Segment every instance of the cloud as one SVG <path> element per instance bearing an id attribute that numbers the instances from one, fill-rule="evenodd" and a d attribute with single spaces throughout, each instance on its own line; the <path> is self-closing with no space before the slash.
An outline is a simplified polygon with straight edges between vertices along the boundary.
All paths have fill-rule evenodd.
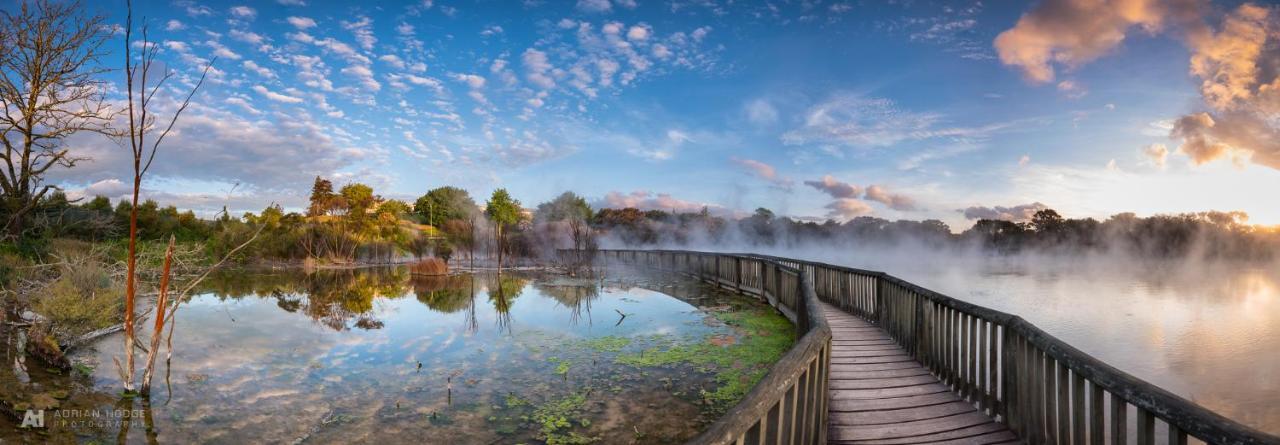
<path id="1" fill-rule="evenodd" d="M 1168 135 L 1183 142 L 1177 151 L 1190 157 L 1193 163 L 1198 165 L 1228 156 L 1239 164 L 1246 160 L 1280 170 L 1280 133 L 1274 117 L 1280 110 L 1280 40 L 1280 15 L 1275 8 L 1257 6 L 1245 3 L 1225 17 L 1217 31 L 1208 30 L 1191 36 L 1188 40 L 1192 53 L 1190 64 L 1192 74 L 1202 79 L 1201 92 L 1209 111 L 1188 114 L 1176 120 Z"/>
<path id="2" fill-rule="evenodd" d="M 845 218 L 871 213 L 872 209 L 870 205 L 858 198 L 881 203 L 890 208 L 901 211 L 916 211 L 915 201 L 910 197 L 900 194 L 888 192 L 883 186 L 875 185 L 870 185 L 865 188 L 852 184 L 840 181 L 829 175 L 824 175 L 821 180 L 811 181 L 804 181 L 805 184 L 828 195 L 835 200 L 825 207 L 831 210 L 833 215 L 842 212 Z"/>
<path id="3" fill-rule="evenodd" d="M 865 192 L 865 198 L 872 201 L 879 202 L 895 210 L 906 211 L 910 211 L 917 210 L 913 199 L 901 194 L 891 193 L 882 187 L 877 185 L 869 185 Z"/>
<path id="4" fill-rule="evenodd" d="M 240 18 L 249 20 L 253 20 L 257 16 L 257 11 L 251 7 L 245 6 L 235 6 L 230 9 L 230 13 L 234 16 Z"/>
<path id="5" fill-rule="evenodd" d="M 640 24 L 630 27 L 627 34 L 627 39 L 633 41 L 644 41 L 648 39 L 652 32 L 652 30 L 647 24 Z"/>
<path id="6" fill-rule="evenodd" d="M 247 60 L 242 63 L 242 66 L 247 70 L 253 72 L 262 77 L 270 79 L 276 77 L 276 74 L 271 70 L 267 68 L 257 65 L 253 60 Z"/>
<path id="7" fill-rule="evenodd" d="M 823 207 L 829 210 L 826 217 L 833 219 L 848 220 L 860 216 L 865 216 L 873 213 L 873 209 L 865 202 L 855 199 L 836 199 Z"/>
<path id="8" fill-rule="evenodd" d="M 533 48 L 529 48 L 522 54 L 522 61 L 526 69 L 526 79 L 534 85 L 544 89 L 550 89 L 555 87 L 555 80 L 548 74 L 553 68 L 548 59 L 547 54 L 539 50 Z"/>
<path id="9" fill-rule="evenodd" d="M 978 206 L 973 206 L 957 211 L 962 213 L 966 219 L 974 220 L 981 219 L 1001 220 L 1017 222 L 1022 222 L 1029 221 L 1037 211 L 1050 208 L 1046 205 L 1039 202 L 1034 203 L 1014 206 L 1010 207 L 996 206 L 992 207 Z"/>
<path id="10" fill-rule="evenodd" d="M 857 199 L 862 193 L 862 189 L 855 185 L 839 181 L 830 175 L 824 175 L 820 181 L 804 181 L 804 184 L 821 191 L 836 199 Z"/>
<path id="11" fill-rule="evenodd" d="M 1122 42 L 1130 28 L 1138 27 L 1154 33 L 1163 26 L 1167 16 L 1171 14 L 1168 3 L 1153 0 L 1043 0 L 1030 11 L 1021 16 L 1014 27 L 999 34 L 993 43 L 1002 63 L 1020 68 L 1027 79 L 1035 83 L 1046 83 L 1055 79 L 1055 66 L 1075 67 L 1104 55 Z M 1194 3 L 1194 1 L 1176 1 L 1171 3 Z"/>
<path id="12" fill-rule="evenodd" d="M 354 35 L 356 40 L 364 50 L 371 51 L 377 40 L 373 33 L 372 26 L 372 20 L 366 16 L 361 16 L 355 21 L 351 22 L 343 21 L 342 25 L 346 30 L 351 31 Z"/>
<path id="13" fill-rule="evenodd" d="M 295 104 L 303 102 L 302 98 L 287 95 L 274 92 L 261 85 L 255 85 L 252 89 L 259 94 L 270 100 L 285 103 Z"/>
<path id="14" fill-rule="evenodd" d="M 778 118 L 778 112 L 774 106 L 766 99 L 756 99 L 749 102 L 744 106 L 747 117 L 750 122 L 759 125 L 770 125 L 777 122 Z"/>
<path id="15" fill-rule="evenodd" d="M 907 142 L 941 138 L 962 141 L 970 141 L 987 137 L 990 133 L 1005 128 L 1011 124 L 995 124 L 979 127 L 944 127 L 942 116 L 935 113 L 917 113 L 898 108 L 892 100 L 880 98 L 866 98 L 856 94 L 838 93 L 827 100 L 813 106 L 807 111 L 802 126 L 782 134 L 781 141 L 787 145 L 817 144 L 830 147 L 865 148 L 890 146 Z"/>
<path id="16" fill-rule="evenodd" d="M 779 175 L 774 167 L 766 163 L 756 160 L 733 157 L 730 161 L 752 174 L 768 182 L 773 186 L 783 190 L 790 191 L 794 185 L 794 181 L 788 178 Z"/>
<path id="17" fill-rule="evenodd" d="M 654 210 L 682 212 L 697 212 L 704 208 L 713 209 L 724 209 L 718 205 L 684 200 L 665 193 L 657 193 L 649 191 L 638 190 L 628 193 L 613 191 L 607 193 L 603 199 L 596 202 L 594 207 L 600 208 L 604 207 L 611 208 L 636 208 L 642 210 Z"/>
<path id="18" fill-rule="evenodd" d="M 1142 153 L 1147 158 L 1156 166 L 1162 169 L 1166 167 L 1169 150 L 1164 144 L 1160 144 L 1151 144 L 1143 148 Z"/>
<path id="19" fill-rule="evenodd" d="M 267 39 L 259 34 L 252 32 L 233 29 L 228 33 L 231 38 L 237 40 L 255 45 L 260 45 Z"/>
<path id="20" fill-rule="evenodd" d="M 171 19 L 166 22 L 165 31 L 175 31 L 184 29 L 187 27 L 180 21 L 175 19 Z"/>
<path id="21" fill-rule="evenodd" d="M 1028 155 L 1023 154 L 1019 159 L 1018 162 L 1019 167 L 1020 166 L 1024 166 L 1028 165 L 1031 161 L 1031 157 Z"/>
<path id="22" fill-rule="evenodd" d="M 193 103 L 180 119 L 174 132 L 166 138 L 147 181 L 181 180 L 208 183 L 244 184 L 260 191 L 284 191 L 301 192 L 315 175 L 330 176 L 338 172 L 359 167 L 359 162 L 352 159 L 372 159 L 376 154 L 372 149 L 349 147 L 335 140 L 335 135 L 343 134 L 341 129 L 318 124 L 304 112 L 274 115 L 274 119 L 246 119 L 238 114 Z M 126 151 L 104 138 L 86 135 L 75 137 L 72 154 L 92 159 L 51 179 L 63 183 L 86 183 L 118 178 L 121 171 L 130 171 L 131 159 Z M 157 103 L 156 113 L 169 115 L 177 105 Z M 106 182 L 97 187 L 105 187 L 112 183 Z"/>
<path id="23" fill-rule="evenodd" d="M 312 19 L 307 17 L 291 16 L 285 20 L 290 24 L 296 28 L 300 30 L 305 30 L 309 28 L 317 26 L 317 23 Z"/>
<path id="24" fill-rule="evenodd" d="M 1065 80 L 1058 83 L 1057 86 L 1058 91 L 1066 97 L 1070 99 L 1078 99 L 1083 97 L 1088 94 L 1088 90 L 1082 85 L 1073 80 Z"/>
<path id="25" fill-rule="evenodd" d="M 581 11 L 591 13 L 603 13 L 608 12 L 613 8 L 609 0 L 577 0 L 576 8 Z"/>

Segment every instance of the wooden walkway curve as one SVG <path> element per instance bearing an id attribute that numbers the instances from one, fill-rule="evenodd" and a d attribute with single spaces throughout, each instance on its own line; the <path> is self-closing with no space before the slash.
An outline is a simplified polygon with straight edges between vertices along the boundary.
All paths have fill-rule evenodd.
<path id="1" fill-rule="evenodd" d="M 880 328 L 826 303 L 821 303 L 832 332 L 832 347 L 830 361 L 828 442 L 842 444 L 990 444 L 1019 443 L 1018 439 L 1006 426 L 979 412 L 972 404 L 964 401 L 903 350 Z"/>

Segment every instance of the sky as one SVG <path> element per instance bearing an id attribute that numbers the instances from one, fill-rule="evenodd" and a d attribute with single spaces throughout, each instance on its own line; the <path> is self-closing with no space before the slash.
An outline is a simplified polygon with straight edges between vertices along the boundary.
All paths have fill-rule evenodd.
<path id="1" fill-rule="evenodd" d="M 210 75 L 164 145 L 144 186 L 146 196 L 208 215 L 226 206 L 234 212 L 257 211 L 272 203 L 301 210 L 315 176 L 369 184 L 383 197 L 412 200 L 434 186 L 461 186 L 480 199 L 502 186 L 529 208 L 571 189 L 599 206 L 744 214 L 763 206 L 781 215 L 818 220 L 873 216 L 891 219 L 940 219 L 960 231 L 982 217 L 1022 219 L 1047 206 L 1067 216 L 1103 218 L 1122 211 L 1144 215 L 1215 210 L 1248 212 L 1253 224 L 1280 225 L 1280 134 L 1280 7 L 1263 4 L 1193 0 L 1044 0 L 1036 2 L 610 0 L 347 2 L 313 0 L 237 1 L 139 1 L 162 67 L 176 73 L 157 102 L 163 116 L 211 63 Z M 72 196 L 127 195 L 128 150 L 93 134 L 67 141 L 75 154 L 93 159 L 51 177 Z M 86 2 L 85 10 L 106 15 L 108 23 L 124 25 L 123 1 Z M 121 65 L 124 35 L 117 33 L 105 63 Z"/>

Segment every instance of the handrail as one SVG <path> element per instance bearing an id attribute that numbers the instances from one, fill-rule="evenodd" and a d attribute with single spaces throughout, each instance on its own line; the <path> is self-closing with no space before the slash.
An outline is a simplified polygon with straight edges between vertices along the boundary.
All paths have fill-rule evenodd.
<path id="1" fill-rule="evenodd" d="M 809 273 L 773 260 L 745 255 L 678 251 L 636 250 L 601 250 L 604 258 L 690 275 L 739 292 L 758 296 L 766 300 L 795 323 L 798 340 L 769 370 L 744 398 L 698 436 L 687 443 L 698 445 L 723 444 L 821 444 L 826 442 L 828 377 L 832 333 L 825 319 Z"/>
<path id="2" fill-rule="evenodd" d="M 1111 366 L 1075 348 L 1017 316 L 951 298 L 882 272 L 870 271 L 817 262 L 760 255 L 750 255 L 795 267 L 814 277 L 816 294 L 823 300 L 882 326 L 900 345 L 964 398 L 1005 424 L 1028 443 L 1124 443 L 1133 430 L 1138 445 L 1155 444 L 1156 420 L 1163 424 L 1167 444 L 1186 444 L 1189 436 L 1214 444 L 1280 444 L 1280 438 L 1241 424 Z"/>

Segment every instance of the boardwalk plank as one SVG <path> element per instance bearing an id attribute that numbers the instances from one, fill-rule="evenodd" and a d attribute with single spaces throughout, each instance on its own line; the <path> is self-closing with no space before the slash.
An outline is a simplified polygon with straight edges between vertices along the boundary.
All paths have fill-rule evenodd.
<path id="1" fill-rule="evenodd" d="M 996 422 L 960 398 L 899 346 L 881 328 L 824 303 L 824 313 L 833 331 L 830 367 L 828 414 L 829 418 L 828 436 L 830 443 L 852 443 L 876 445 L 889 445 L 922 443 L 941 444 L 992 444 L 1017 442 L 1017 437 L 1002 424 Z"/>

